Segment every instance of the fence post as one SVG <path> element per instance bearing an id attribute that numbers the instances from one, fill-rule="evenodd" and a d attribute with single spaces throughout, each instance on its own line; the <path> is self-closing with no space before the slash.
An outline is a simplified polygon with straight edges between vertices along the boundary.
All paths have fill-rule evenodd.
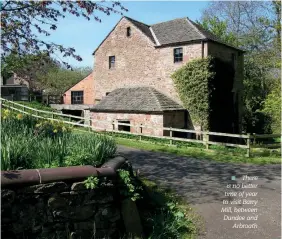
<path id="1" fill-rule="evenodd" d="M 172 128 L 170 126 L 170 138 L 172 138 Z M 170 145 L 172 145 L 172 139 L 170 139 Z"/>
<path id="2" fill-rule="evenodd" d="M 247 141 L 247 155 L 246 155 L 249 159 L 250 155 L 250 133 L 248 133 L 247 136 L 248 136 Z"/>
<path id="3" fill-rule="evenodd" d="M 113 125 L 112 131 L 116 130 L 115 129 L 115 121 L 113 119 L 112 123 L 112 127 Z"/>
<path id="4" fill-rule="evenodd" d="M 118 125 L 119 127 L 118 121 L 115 121 L 115 131 L 119 131 Z"/>
<path id="5" fill-rule="evenodd" d="M 89 131 L 91 131 L 92 124 L 91 123 L 91 118 L 89 118 Z"/>
<path id="6" fill-rule="evenodd" d="M 140 124 L 140 135 L 141 133 L 142 135 L 142 124 Z M 139 137 L 139 141 L 141 141 L 142 137 L 141 135 Z"/>
<path id="7" fill-rule="evenodd" d="M 257 144 L 256 143 L 256 134 L 254 132 L 253 137 L 253 145 Z"/>
<path id="8" fill-rule="evenodd" d="M 209 132 L 206 132 L 205 135 L 205 144 L 207 151 L 209 148 Z"/>

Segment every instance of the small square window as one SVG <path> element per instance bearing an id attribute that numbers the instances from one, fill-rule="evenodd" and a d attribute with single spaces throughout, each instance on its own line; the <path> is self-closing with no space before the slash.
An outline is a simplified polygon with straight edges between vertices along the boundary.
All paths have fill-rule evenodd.
<path id="1" fill-rule="evenodd" d="M 71 104 L 83 104 L 83 91 L 71 91 Z"/>
<path id="2" fill-rule="evenodd" d="M 182 62 L 183 60 L 183 48 L 175 48 L 174 51 L 174 63 L 178 62 Z"/>
<path id="3" fill-rule="evenodd" d="M 129 27 L 127 27 L 127 37 L 130 37 L 131 35 L 131 28 Z"/>
<path id="4" fill-rule="evenodd" d="M 110 56 L 109 59 L 109 69 L 116 67 L 115 66 L 115 56 Z"/>

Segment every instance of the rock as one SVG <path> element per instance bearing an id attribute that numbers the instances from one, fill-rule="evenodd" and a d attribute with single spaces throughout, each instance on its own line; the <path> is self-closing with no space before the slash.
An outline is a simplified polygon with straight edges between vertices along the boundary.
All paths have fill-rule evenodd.
<path id="1" fill-rule="evenodd" d="M 87 189 L 84 182 L 76 182 L 78 183 L 73 183 L 71 187 L 71 190 L 74 191 L 82 191 L 87 190 Z"/>
<path id="2" fill-rule="evenodd" d="M 55 183 L 41 184 L 28 187 L 25 188 L 21 190 L 21 192 L 26 193 L 33 193 L 37 194 L 48 193 L 53 193 L 60 192 L 60 193 L 68 190 L 68 187 L 66 183 L 62 182 L 53 182 Z"/>
<path id="3" fill-rule="evenodd" d="M 15 192 L 11 190 L 6 189 L 2 189 L 4 190 L 1 190 L 1 207 L 6 207 L 4 206 L 9 205 L 13 203 L 15 196 Z"/>
<path id="4" fill-rule="evenodd" d="M 59 217 L 60 218 L 70 219 L 79 221 L 86 220 L 93 216 L 95 212 L 95 208 L 91 205 L 85 205 L 87 206 L 82 206 L 74 208 L 70 208 L 67 210 L 57 210 L 53 212 L 54 217 L 57 218 Z"/>
<path id="5" fill-rule="evenodd" d="M 51 209 L 55 209 L 66 208 L 68 205 L 68 201 L 65 199 L 59 196 L 52 196 L 54 197 L 50 197 L 48 201 L 48 205 Z"/>

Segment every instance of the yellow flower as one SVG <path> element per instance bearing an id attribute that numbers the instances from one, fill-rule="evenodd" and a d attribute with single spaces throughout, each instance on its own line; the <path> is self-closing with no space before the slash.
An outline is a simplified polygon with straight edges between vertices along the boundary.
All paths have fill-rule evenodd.
<path id="1" fill-rule="evenodd" d="M 52 131 L 55 133 L 57 133 L 57 129 L 56 129 Z"/>
<path id="2" fill-rule="evenodd" d="M 4 114 L 8 114 L 10 111 L 8 109 L 4 109 Z"/>
<path id="3" fill-rule="evenodd" d="M 17 120 L 18 118 L 19 120 L 23 118 L 22 114 L 18 114 L 17 116 Z"/>

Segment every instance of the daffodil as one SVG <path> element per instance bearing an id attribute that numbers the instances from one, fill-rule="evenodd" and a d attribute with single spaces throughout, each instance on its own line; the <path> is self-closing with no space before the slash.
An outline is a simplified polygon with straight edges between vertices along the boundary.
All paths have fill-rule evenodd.
<path id="1" fill-rule="evenodd" d="M 18 120 L 21 120 L 23 118 L 22 114 L 18 114 L 17 117 Z"/>
<path id="2" fill-rule="evenodd" d="M 5 109 L 4 112 L 4 114 L 9 114 L 10 111 L 7 109 Z"/>

